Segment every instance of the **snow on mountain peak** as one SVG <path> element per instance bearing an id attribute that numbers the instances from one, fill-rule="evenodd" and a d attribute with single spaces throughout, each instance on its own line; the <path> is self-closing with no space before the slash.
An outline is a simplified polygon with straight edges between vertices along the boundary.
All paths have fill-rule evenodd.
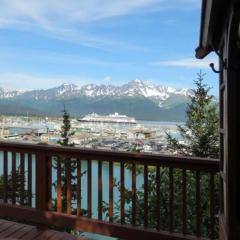
<path id="1" fill-rule="evenodd" d="M 188 96 L 192 94 L 192 91 L 191 90 L 186 88 L 181 88 L 183 89 L 179 89 L 175 90 L 175 94 L 183 95 L 187 97 Z"/>
<path id="2" fill-rule="evenodd" d="M 10 90 L 4 89 L 0 87 L 0 99 L 7 98 L 12 98 L 20 95 L 24 93 L 26 91 L 22 90 Z"/>
<path id="3" fill-rule="evenodd" d="M 176 89 L 169 87 L 158 85 L 153 85 L 139 79 L 135 79 L 121 86 L 105 85 L 101 85 L 89 84 L 78 87 L 77 85 L 64 83 L 57 87 L 45 90 L 36 90 L 23 92 L 17 91 L 7 91 L 0 88 L 0 98 L 12 98 L 17 96 L 22 95 L 33 98 L 38 100 L 42 99 L 46 100 L 58 97 L 64 98 L 65 97 L 76 97 L 85 96 L 90 97 L 107 96 L 130 97 L 137 96 L 141 96 L 157 102 L 159 106 L 166 100 L 170 97 L 174 95 L 178 95 L 186 97 L 189 95 L 190 91 L 189 89 Z"/>
<path id="4" fill-rule="evenodd" d="M 58 87 L 54 88 L 53 89 L 54 92 L 56 92 L 56 95 L 59 96 L 65 94 L 66 92 L 68 96 L 69 95 L 78 89 L 80 88 L 77 85 L 64 83 Z"/>
<path id="5" fill-rule="evenodd" d="M 137 79 L 133 80 L 129 82 L 132 83 L 140 85 L 144 85 L 145 84 L 143 80 Z"/>

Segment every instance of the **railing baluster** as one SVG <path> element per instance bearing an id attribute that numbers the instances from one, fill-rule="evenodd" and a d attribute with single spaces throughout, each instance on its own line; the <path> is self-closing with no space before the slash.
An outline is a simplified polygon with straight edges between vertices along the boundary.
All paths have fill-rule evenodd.
<path id="1" fill-rule="evenodd" d="M 148 165 L 145 164 L 144 167 L 144 227 L 147 228 L 148 226 Z"/>
<path id="2" fill-rule="evenodd" d="M 47 209 L 50 210 L 51 210 L 52 206 L 52 157 L 48 156 L 47 155 L 46 162 L 46 168 L 47 168 L 46 170 L 48 174 L 47 183 L 47 200 L 46 198 L 47 205 Z"/>
<path id="3" fill-rule="evenodd" d="M 20 199 L 20 204 L 23 205 L 24 205 L 25 193 L 25 155 L 26 154 L 22 153 L 20 155 L 20 193 L 21 191 L 20 196 L 21 194 Z"/>
<path id="4" fill-rule="evenodd" d="M 161 226 L 160 228 L 161 222 L 161 207 L 160 203 L 161 199 L 160 193 L 161 195 L 161 182 L 160 177 L 161 179 L 160 170 L 160 166 L 157 166 L 156 169 L 156 192 L 157 196 L 156 201 L 157 199 L 156 206 L 156 214 L 157 222 L 156 229 L 159 230 L 160 230 Z"/>
<path id="5" fill-rule="evenodd" d="M 132 225 L 136 225 L 136 164 L 134 164 L 136 163 L 132 164 Z"/>
<path id="6" fill-rule="evenodd" d="M 66 179 L 67 185 L 66 183 L 67 187 L 67 214 L 71 214 L 72 212 L 71 206 L 72 194 L 71 177 L 71 158 L 67 158 L 65 159 L 66 163 Z"/>
<path id="7" fill-rule="evenodd" d="M 113 163 L 111 160 L 109 163 L 109 222 L 113 222 Z"/>
<path id="8" fill-rule="evenodd" d="M 57 157 L 57 212 L 62 212 L 62 170 L 61 163 L 62 161 L 60 157 Z"/>
<path id="9" fill-rule="evenodd" d="M 182 233 L 185 234 L 186 234 L 186 219 L 187 215 L 186 214 L 187 210 L 186 199 L 186 169 L 183 169 L 182 172 Z"/>
<path id="10" fill-rule="evenodd" d="M 98 219 L 101 220 L 102 220 L 102 160 L 98 160 Z"/>
<path id="11" fill-rule="evenodd" d="M 3 168 L 4 182 L 3 187 L 4 195 L 3 193 L 4 203 L 7 203 L 8 199 L 8 152 L 6 151 L 4 151 L 4 155 Z"/>
<path id="12" fill-rule="evenodd" d="M 32 155 L 30 152 L 28 155 L 28 206 L 31 207 L 32 205 Z"/>
<path id="13" fill-rule="evenodd" d="M 196 236 L 199 237 L 200 237 L 201 234 L 200 229 L 200 172 L 198 171 L 196 171 Z"/>
<path id="14" fill-rule="evenodd" d="M 16 153 L 14 152 L 12 152 L 12 203 L 15 204 L 16 204 Z"/>
<path id="15" fill-rule="evenodd" d="M 215 218 L 215 200 L 214 183 L 214 174 L 212 171 L 210 174 L 210 238 L 213 239 L 214 239 L 214 234 Z"/>
<path id="16" fill-rule="evenodd" d="M 92 168 L 91 161 L 89 158 L 87 161 L 87 170 L 88 174 L 87 189 L 87 203 L 88 213 L 88 217 L 91 218 L 92 214 Z"/>
<path id="17" fill-rule="evenodd" d="M 169 231 L 172 232 L 173 232 L 173 200 L 174 194 L 173 177 L 173 169 L 171 166 L 169 169 Z"/>
<path id="18" fill-rule="evenodd" d="M 77 216 L 81 216 L 81 176 L 82 178 L 81 173 L 81 159 L 77 159 Z"/>
<path id="19" fill-rule="evenodd" d="M 120 194 L 121 198 L 121 224 L 124 224 L 125 222 L 125 175 L 124 171 L 125 171 L 124 167 L 124 163 L 125 162 L 121 161 L 120 170 L 120 182 L 121 180 L 120 186 L 121 196 Z"/>

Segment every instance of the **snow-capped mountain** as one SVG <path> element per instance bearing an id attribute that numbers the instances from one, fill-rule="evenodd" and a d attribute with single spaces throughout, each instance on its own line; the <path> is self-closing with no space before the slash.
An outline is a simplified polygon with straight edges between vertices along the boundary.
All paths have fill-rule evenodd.
<path id="1" fill-rule="evenodd" d="M 161 120 L 184 120 L 186 104 L 189 101 L 188 96 L 192 92 L 188 89 L 175 89 L 171 87 L 153 85 L 137 79 L 129 82 L 121 86 L 88 84 L 80 87 L 73 84 L 63 84 L 60 86 L 43 90 L 38 90 L 18 91 L 20 90 L 11 91 L 0 88 L 0 113 L 12 114 L 16 114 L 16 112 L 36 114 L 49 114 L 56 115 L 61 114 L 62 105 L 66 103 L 71 114 L 76 115 L 81 115 L 88 114 L 93 112 L 101 114 L 110 114 L 114 112 L 118 112 L 126 115 L 135 117 L 136 119 Z"/>
<path id="2" fill-rule="evenodd" d="M 62 84 L 61 86 L 48 89 L 44 90 L 37 90 L 27 91 L 23 93 L 20 97 L 25 98 L 31 98 L 37 100 L 48 100 L 62 97 L 63 96 L 71 96 L 78 88 L 79 87 L 73 84 Z"/>
<path id="3" fill-rule="evenodd" d="M 122 86 L 119 93 L 119 96 L 123 95 L 124 96 L 143 96 L 156 102 L 161 107 L 162 103 L 171 97 L 175 95 L 186 97 L 190 94 L 190 90 L 188 89 L 175 89 L 171 87 L 161 86 L 157 86 L 150 84 L 145 83 L 144 81 L 136 79 Z"/>
<path id="4" fill-rule="evenodd" d="M 170 87 L 160 86 L 156 86 L 148 84 L 141 80 L 136 80 L 130 81 L 130 82 L 121 86 L 105 85 L 96 85 L 92 84 L 86 85 L 79 89 L 79 93 L 83 95 L 92 97 L 101 96 L 143 96 L 147 98 L 153 97 L 157 97 L 160 99 L 165 100 L 172 94 L 182 95 L 186 96 L 191 92 L 187 89 L 175 89 Z"/>
<path id="5" fill-rule="evenodd" d="M 130 82 L 121 86 L 105 85 L 100 85 L 90 84 L 79 87 L 73 84 L 62 84 L 61 86 L 44 90 L 19 91 L 6 91 L 0 87 L 0 98 L 12 98 L 17 97 L 32 98 L 36 100 L 47 100 L 56 98 L 60 98 L 85 96 L 89 97 L 108 96 L 119 96 L 117 97 L 125 96 L 132 97 L 137 96 L 141 96 L 157 101 L 160 106 L 164 100 L 170 99 L 171 96 L 176 95 L 187 97 L 190 93 L 190 89 L 175 89 L 170 87 L 162 86 L 157 86 L 145 83 L 144 81 L 136 79 Z"/>
<path id="6" fill-rule="evenodd" d="M 18 96 L 24 93 L 24 91 L 20 90 L 5 90 L 2 88 L 0 88 L 0 99 L 7 98 L 13 98 Z"/>

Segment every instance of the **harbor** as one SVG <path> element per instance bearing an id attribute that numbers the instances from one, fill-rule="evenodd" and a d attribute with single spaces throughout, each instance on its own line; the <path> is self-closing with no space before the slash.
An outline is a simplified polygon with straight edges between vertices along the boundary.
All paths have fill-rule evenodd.
<path id="1" fill-rule="evenodd" d="M 74 134 L 71 138 L 71 142 L 77 147 L 119 151 L 126 151 L 162 153 L 167 152 L 166 137 L 166 131 L 177 137 L 177 125 L 184 124 L 177 122 L 166 122 L 140 121 L 127 117 L 120 117 L 121 115 L 115 113 L 105 117 L 98 117 L 99 121 L 91 115 L 91 120 L 88 114 L 85 119 L 89 118 L 89 121 L 79 121 L 79 118 L 71 118 L 71 127 Z M 32 143 L 57 144 L 61 137 L 62 117 L 46 117 L 2 116 L 0 123 L 0 139 L 6 141 L 15 141 Z M 109 122 L 109 117 L 113 121 Z M 130 125 L 127 121 L 131 121 Z"/>

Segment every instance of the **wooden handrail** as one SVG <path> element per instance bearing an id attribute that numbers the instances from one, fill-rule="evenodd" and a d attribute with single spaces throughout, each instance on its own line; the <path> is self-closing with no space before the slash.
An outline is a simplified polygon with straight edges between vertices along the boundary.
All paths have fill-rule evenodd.
<path id="1" fill-rule="evenodd" d="M 113 161 L 121 161 L 133 163 L 134 162 L 140 164 L 159 165 L 157 164 L 163 165 L 184 168 L 185 165 L 188 169 L 192 169 L 196 168 L 200 170 L 215 171 L 219 171 L 219 166 L 220 162 L 219 159 L 204 158 L 196 157 L 185 156 L 171 155 L 160 154 L 142 153 L 129 152 L 113 151 L 99 150 L 82 148 L 72 147 L 65 147 L 52 145 L 40 144 L 19 143 L 13 142 L 0 142 L 0 148 L 3 150 L 9 150 L 21 152 L 24 151 L 35 153 L 37 151 L 43 151 L 47 154 L 59 156 L 69 156 L 78 158 L 80 155 L 82 159 Z"/>
<path id="2" fill-rule="evenodd" d="M 6 142 L 0 142 L 0 152 L 3 152 L 3 179 L 2 194 L 4 203 L 0 204 L 0 208 L 9 210 L 0 211 L 0 216 L 9 217 L 15 217 L 23 220 L 21 216 L 28 216 L 32 221 L 49 224 L 64 228 L 68 227 L 83 231 L 89 231 L 116 237 L 123 237 L 127 239 L 145 239 L 148 233 L 151 239 L 192 239 L 201 239 L 202 235 L 201 228 L 202 221 L 201 202 L 201 173 L 209 177 L 208 184 L 203 186 L 205 188 L 204 193 L 209 195 L 209 239 L 215 238 L 215 218 L 216 214 L 215 177 L 219 170 L 219 160 L 194 157 L 178 156 L 171 156 L 159 154 L 138 153 L 96 150 L 70 147 L 52 146 L 48 145 Z M 175 170 L 181 171 L 178 177 L 180 190 L 181 216 L 181 223 L 180 232 L 176 232 L 174 223 L 175 215 L 174 205 L 176 200 L 175 195 L 176 188 L 175 184 Z M 154 174 L 156 181 L 156 192 L 155 201 L 156 221 L 154 229 L 149 225 L 151 210 L 149 200 L 151 196 L 149 174 Z M 119 219 L 117 223 L 114 217 L 114 191 L 114 177 L 115 171 L 113 166 L 118 162 L 119 174 L 119 194 L 120 198 L 119 209 Z M 137 193 L 138 189 L 137 174 L 138 166 L 142 167 L 142 218 L 142 227 L 137 225 L 138 198 Z M 103 208 L 103 194 L 105 182 L 103 166 L 107 162 L 108 180 L 108 220 L 104 220 Z M 188 234 L 188 197 L 196 199 L 191 207 L 195 213 L 194 231 L 190 237 Z M 82 212 L 82 185 L 82 161 L 86 162 L 86 206 L 84 218 Z M 98 195 L 97 208 L 97 220 L 93 218 L 93 193 L 92 186 L 94 177 L 97 181 L 97 191 Z M 126 194 L 130 195 L 131 206 L 131 221 L 126 222 Z M 16 196 L 17 188 L 16 180 L 18 175 L 16 160 L 17 153 L 20 157 L 20 193 Z M 130 172 L 131 183 L 130 192 L 127 193 L 125 172 L 127 167 Z M 195 189 L 194 196 L 189 196 L 188 173 L 195 179 L 191 187 Z M 164 169 L 168 170 L 166 175 L 168 192 L 163 191 L 162 175 Z M 52 173 L 55 160 L 55 178 L 56 202 L 53 198 L 53 177 Z M 162 197 L 165 196 L 165 201 L 167 219 L 162 219 Z M 28 182 L 35 179 L 35 205 L 33 204 L 32 189 L 33 184 Z M 97 176 L 93 175 L 92 164 L 96 160 L 97 167 Z M 74 193 L 76 197 L 75 211 L 72 207 L 72 197 Z M 169 223 L 164 232 L 161 226 L 165 222 Z M 74 163 L 77 170 L 73 173 L 70 166 Z M 9 190 L 9 181 L 12 177 L 12 190 Z M 12 165 L 12 172 L 9 176 L 8 165 Z M 52 217 L 45 220 L 44 215 Z M 28 180 L 27 191 L 26 186 L 26 176 Z M 35 166 L 35 176 L 33 171 L 32 166 Z M 74 173 L 76 179 L 71 181 Z M 129 231 L 129 236 L 125 231 L 127 230 Z M 35 158 L 35 165 L 32 162 Z M 16 207 L 16 203 L 21 205 Z M 65 183 L 65 189 L 62 188 Z M 27 168 L 26 173 L 23 171 Z"/>

